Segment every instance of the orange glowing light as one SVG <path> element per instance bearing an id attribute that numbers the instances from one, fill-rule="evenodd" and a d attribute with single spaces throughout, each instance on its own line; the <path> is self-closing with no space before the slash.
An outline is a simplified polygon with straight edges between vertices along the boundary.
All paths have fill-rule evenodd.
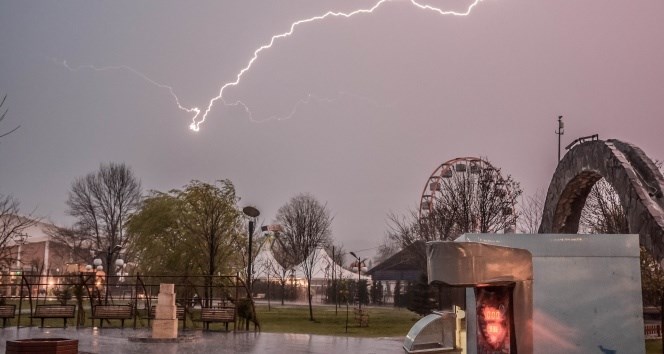
<path id="1" fill-rule="evenodd" d="M 510 353 L 510 325 L 511 321 L 510 308 L 510 289 L 506 287 L 494 286 L 488 287 L 476 288 L 476 304 L 478 325 L 477 329 L 478 341 L 478 352 L 485 353 Z"/>

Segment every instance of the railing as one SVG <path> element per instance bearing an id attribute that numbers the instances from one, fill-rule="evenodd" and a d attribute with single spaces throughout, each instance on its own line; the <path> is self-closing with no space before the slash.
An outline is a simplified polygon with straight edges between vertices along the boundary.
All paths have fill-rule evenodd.
<path id="1" fill-rule="evenodd" d="M 177 275 L 148 275 L 118 276 L 98 275 L 95 271 L 63 275 L 29 275 L 3 276 L 0 282 L 0 303 L 16 304 L 16 327 L 22 324 L 21 318 L 27 315 L 30 319 L 29 325 L 33 326 L 33 315 L 37 304 L 57 303 L 66 304 L 77 304 L 77 314 L 76 321 L 77 327 L 86 324 L 86 311 L 91 311 L 93 305 L 102 305 L 123 304 L 132 305 L 134 309 L 133 328 L 137 327 L 137 318 L 145 318 L 150 324 L 149 310 L 157 301 L 160 283 L 170 283 L 175 285 L 176 301 L 178 305 L 187 309 L 198 307 L 203 308 L 234 305 L 237 299 L 246 298 L 246 288 L 238 275 L 207 276 Z"/>
<path id="2" fill-rule="evenodd" d="M 644 327 L 645 333 L 645 337 L 652 338 L 658 338 L 662 336 L 662 333 L 660 324 L 645 324 L 645 329 Z"/>
<path id="3" fill-rule="evenodd" d="M 569 150 L 576 145 L 579 144 L 589 141 L 599 141 L 598 134 L 594 134 L 592 135 L 578 138 L 573 141 L 568 145 L 564 149 Z"/>

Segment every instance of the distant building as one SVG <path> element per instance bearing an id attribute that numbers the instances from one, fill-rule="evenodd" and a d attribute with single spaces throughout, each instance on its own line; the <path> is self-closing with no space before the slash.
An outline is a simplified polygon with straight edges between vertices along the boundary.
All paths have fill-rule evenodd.
<path id="1" fill-rule="evenodd" d="M 55 280 L 50 276 L 66 274 L 67 270 L 67 265 L 71 260 L 70 250 L 64 245 L 52 239 L 48 232 L 55 226 L 44 222 L 36 222 L 35 224 L 23 230 L 21 234 L 25 236 L 23 242 L 16 240 L 9 240 L 6 251 L 12 262 L 8 265 L 4 264 L 0 270 L 0 285 L 5 284 L 20 284 L 22 275 L 36 276 L 40 278 L 40 283 L 48 284 L 49 288 L 54 286 Z M 7 288 L 7 291 L 18 291 L 18 288 Z M 49 290 L 42 287 L 42 289 L 34 289 L 35 292 Z M 15 294 L 5 294 L 8 295 L 17 295 Z"/>
<path id="2" fill-rule="evenodd" d="M 409 246 L 393 255 L 374 267 L 370 269 L 367 273 L 373 281 L 398 281 L 413 282 L 418 281 L 421 275 L 426 273 L 426 255 L 424 252 L 425 243 L 421 241 L 417 241 Z"/>

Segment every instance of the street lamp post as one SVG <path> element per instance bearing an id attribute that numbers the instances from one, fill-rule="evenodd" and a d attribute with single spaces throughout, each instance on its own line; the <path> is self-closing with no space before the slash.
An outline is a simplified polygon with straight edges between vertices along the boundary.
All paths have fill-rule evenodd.
<path id="1" fill-rule="evenodd" d="M 357 260 L 358 280 L 357 289 L 358 307 L 360 311 L 361 309 L 361 303 L 360 292 L 361 270 L 361 266 L 362 262 L 361 258 L 354 253 L 355 252 L 350 252 L 350 254 Z"/>
<path id="2" fill-rule="evenodd" d="M 561 156 L 561 137 L 564 133 L 564 123 L 562 120 L 563 116 L 559 116 L 558 119 L 558 130 L 554 133 L 558 135 L 558 162 L 560 162 Z"/>
<path id="3" fill-rule="evenodd" d="M 112 255 L 116 252 L 122 250 L 122 246 L 118 245 L 112 246 L 110 244 L 106 250 L 106 265 L 107 269 L 103 275 L 104 282 L 104 286 L 108 287 L 109 283 L 109 279 L 108 275 L 112 275 L 112 269 L 115 269 L 111 263 L 112 259 Z M 104 271 L 103 261 L 100 257 L 101 250 L 90 251 L 93 256 L 96 252 L 96 256 L 93 262 L 96 272 L 100 272 Z M 114 265 L 121 267 L 124 265 L 124 261 L 121 259 L 117 259 Z M 108 290 L 105 293 L 105 302 L 108 303 Z M 88 267 L 85 268 L 88 269 Z"/>
<path id="4" fill-rule="evenodd" d="M 253 307 L 253 304 L 251 304 L 252 294 L 251 286 L 252 257 L 252 246 L 254 227 L 254 220 L 261 214 L 255 207 L 251 206 L 247 206 L 243 208 L 243 213 L 251 218 L 248 225 L 249 229 L 248 255 L 247 274 L 247 297 L 249 301 L 249 305 Z M 246 330 L 249 331 L 249 321 L 247 318 L 246 323 Z"/>
<path id="5" fill-rule="evenodd" d="M 251 298 L 251 288 L 252 254 L 252 249 L 254 226 L 254 219 L 260 215 L 259 210 L 252 206 L 247 206 L 243 208 L 243 213 L 251 218 L 248 225 L 249 229 L 248 257 L 247 274 L 247 293 L 248 298 Z"/>

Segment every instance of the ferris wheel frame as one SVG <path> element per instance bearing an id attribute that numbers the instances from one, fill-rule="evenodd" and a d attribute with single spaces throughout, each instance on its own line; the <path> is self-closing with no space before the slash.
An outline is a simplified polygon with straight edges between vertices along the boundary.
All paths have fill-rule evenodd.
<path id="1" fill-rule="evenodd" d="M 505 184 L 505 180 L 500 173 L 500 170 L 496 168 L 486 159 L 475 157 L 458 157 L 440 164 L 430 175 L 425 184 L 421 195 L 418 216 L 420 220 L 427 218 L 432 213 L 435 206 L 436 197 L 435 193 L 441 193 L 441 180 L 452 178 L 455 173 L 461 173 L 473 175 L 479 175 L 483 172 L 491 173 L 495 178 L 497 186 L 502 185 L 509 189 Z M 504 210 L 508 214 L 513 212 L 513 206 Z M 504 189 L 502 193 L 508 193 Z"/>

